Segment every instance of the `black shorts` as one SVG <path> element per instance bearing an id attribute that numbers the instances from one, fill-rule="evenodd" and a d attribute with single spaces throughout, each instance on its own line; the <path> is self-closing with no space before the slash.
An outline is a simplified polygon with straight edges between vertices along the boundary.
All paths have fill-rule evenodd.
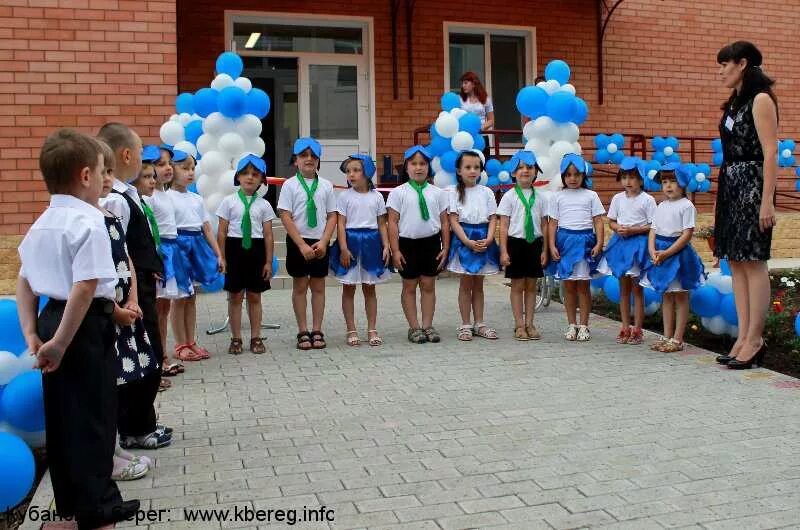
<path id="1" fill-rule="evenodd" d="M 225 246 L 226 272 L 224 286 L 225 291 L 237 293 L 244 290 L 254 293 L 260 293 L 270 289 L 269 279 L 263 279 L 263 268 L 266 263 L 266 251 L 263 238 L 253 238 L 251 248 L 247 250 L 242 248 L 242 238 L 226 237 Z"/>
<path id="2" fill-rule="evenodd" d="M 436 257 L 442 250 L 441 232 L 439 232 L 431 236 L 417 239 L 399 237 L 399 248 L 405 260 L 402 271 L 398 271 L 402 279 L 416 279 L 422 276 L 435 277 L 439 274 L 438 261 Z"/>
<path id="3" fill-rule="evenodd" d="M 287 234 L 286 239 L 286 268 L 289 275 L 294 278 L 308 277 L 315 278 L 323 278 L 328 275 L 329 261 L 329 254 L 327 251 L 324 257 L 307 261 L 306 260 L 293 240 Z M 316 239 L 312 239 L 302 238 L 307 245 L 312 245 L 319 241 Z"/>
<path id="4" fill-rule="evenodd" d="M 543 238 L 539 237 L 529 244 L 525 239 L 508 236 L 507 249 L 511 263 L 505 269 L 505 277 L 511 279 L 534 278 L 540 278 L 544 276 L 544 272 L 541 263 L 541 257 L 543 250 Z"/>

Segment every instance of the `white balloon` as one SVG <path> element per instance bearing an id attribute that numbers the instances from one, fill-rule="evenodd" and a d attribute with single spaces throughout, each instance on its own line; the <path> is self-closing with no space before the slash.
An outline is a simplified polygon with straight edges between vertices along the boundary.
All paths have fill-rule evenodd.
<path id="1" fill-rule="evenodd" d="M 205 173 L 201 173 L 196 180 L 197 189 L 199 194 L 205 197 L 211 195 L 214 190 L 214 178 Z"/>
<path id="2" fill-rule="evenodd" d="M 541 116 L 534 120 L 533 133 L 532 137 L 550 140 L 553 139 L 556 129 L 556 124 L 549 116 Z"/>
<path id="3" fill-rule="evenodd" d="M 537 86 L 541 88 L 550 95 L 551 95 L 560 89 L 561 86 L 559 82 L 555 80 L 547 80 L 549 81 L 544 81 L 537 84 Z"/>
<path id="4" fill-rule="evenodd" d="M 224 195 L 220 193 L 214 193 L 204 198 L 204 204 L 207 211 L 212 212 L 216 212 L 221 202 L 224 198 Z"/>
<path id="5" fill-rule="evenodd" d="M 207 133 L 202 135 L 198 138 L 196 146 L 199 153 L 204 155 L 208 152 L 212 151 L 217 150 L 219 138 L 211 133 Z"/>
<path id="6" fill-rule="evenodd" d="M 168 121 L 179 122 L 180 118 L 178 114 L 172 114 L 169 119 Z"/>
<path id="7" fill-rule="evenodd" d="M 553 160 L 550 156 L 543 156 L 541 157 L 537 157 L 537 164 L 540 168 L 543 175 L 543 180 L 550 180 L 556 177 L 558 172 L 558 167 L 560 163 L 560 159 L 557 161 Z"/>
<path id="8" fill-rule="evenodd" d="M 218 143 L 220 151 L 225 154 L 229 158 L 238 158 L 245 149 L 245 145 L 243 139 L 238 133 L 233 132 L 229 132 L 222 135 Z"/>
<path id="9" fill-rule="evenodd" d="M 646 316 L 650 316 L 656 313 L 660 307 L 660 304 L 657 302 L 652 302 L 651 304 L 645 307 L 645 314 Z"/>
<path id="10" fill-rule="evenodd" d="M 442 171 L 441 160 L 442 159 L 438 156 L 437 156 L 432 159 L 431 163 L 431 167 L 433 171 L 434 174 L 438 173 Z"/>
<path id="11" fill-rule="evenodd" d="M 569 83 L 565 83 L 567 84 L 562 85 L 559 87 L 559 91 L 570 93 L 571 95 L 575 95 L 576 94 L 576 90 L 575 86 Z"/>
<path id="12" fill-rule="evenodd" d="M 504 170 L 502 170 L 497 174 L 498 180 L 502 183 L 506 183 L 511 181 L 511 175 L 508 171 Z"/>
<path id="13" fill-rule="evenodd" d="M 30 448 L 37 449 L 45 446 L 46 440 L 46 432 L 45 430 L 33 432 L 24 431 L 16 428 L 7 422 L 0 422 L 0 432 L 5 432 L 16 436 L 23 440 Z"/>
<path id="14" fill-rule="evenodd" d="M 242 89 L 245 93 L 249 92 L 252 88 L 252 82 L 248 78 L 244 77 L 239 77 L 234 81 L 234 85 Z"/>
<path id="15" fill-rule="evenodd" d="M 537 157 L 542 156 L 547 156 L 551 145 L 549 141 L 541 138 L 534 137 L 534 138 L 528 141 L 525 146 L 525 150 L 533 152 Z"/>
<path id="16" fill-rule="evenodd" d="M 651 180 L 652 179 L 658 174 L 658 171 L 654 169 L 652 169 L 648 171 L 648 176 Z"/>
<path id="17" fill-rule="evenodd" d="M 706 180 L 706 175 L 702 173 L 696 173 L 695 178 L 698 183 L 702 182 Z"/>
<path id="18" fill-rule="evenodd" d="M 722 294 L 729 294 L 733 292 L 732 277 L 723 275 L 721 272 L 716 272 L 709 274 L 709 275 L 706 281 L 707 284 L 713 287 Z"/>
<path id="19" fill-rule="evenodd" d="M 781 156 L 784 158 L 788 158 L 791 157 L 792 153 L 790 149 L 785 149 L 781 152 Z"/>
<path id="20" fill-rule="evenodd" d="M 225 88 L 236 85 L 233 79 L 230 75 L 224 73 L 217 75 L 211 84 L 211 88 L 212 88 L 218 91 L 222 91 Z"/>
<path id="21" fill-rule="evenodd" d="M 260 157 L 264 154 L 266 148 L 264 140 L 258 136 L 257 136 L 245 142 L 245 151 L 256 155 Z"/>
<path id="22" fill-rule="evenodd" d="M 474 140 L 471 134 L 465 131 L 458 131 L 453 137 L 451 141 L 451 146 L 454 151 L 462 151 L 472 149 L 474 144 Z"/>
<path id="23" fill-rule="evenodd" d="M 708 319 L 707 318 L 706 327 L 712 334 L 719 335 L 725 334 L 728 330 L 728 325 L 722 316 L 718 315 Z"/>
<path id="24" fill-rule="evenodd" d="M 204 119 L 199 115 L 195 113 L 191 115 L 191 121 L 196 121 Z"/>
<path id="25" fill-rule="evenodd" d="M 618 146 L 616 144 L 612 143 L 609 143 L 606 148 L 607 152 L 611 154 L 615 154 L 618 150 Z"/>
<path id="26" fill-rule="evenodd" d="M 551 146 L 549 152 L 549 157 L 553 160 L 558 161 L 559 165 L 564 156 L 569 153 L 573 153 L 574 149 L 572 143 L 564 141 L 558 141 Z"/>
<path id="27" fill-rule="evenodd" d="M 446 138 L 451 138 L 455 136 L 458 131 L 459 125 L 458 119 L 451 114 L 445 113 L 436 119 L 434 126 L 435 129 L 438 134 Z"/>
<path id="28" fill-rule="evenodd" d="M 197 156 L 197 149 L 194 144 L 188 141 L 184 140 L 177 143 L 173 146 L 175 150 L 179 150 L 187 153 L 195 157 Z"/>
<path id="29" fill-rule="evenodd" d="M 488 174 L 484 171 L 482 171 L 480 177 L 478 181 L 478 184 L 482 185 L 486 185 L 488 181 Z"/>
<path id="30" fill-rule="evenodd" d="M 578 141 L 580 133 L 578 126 L 573 123 L 569 122 L 567 123 L 560 124 L 557 126 L 556 135 L 557 139 L 572 143 L 576 143 Z"/>
<path id="31" fill-rule="evenodd" d="M 454 185 L 455 180 L 455 176 L 445 171 L 440 172 L 435 174 L 433 180 L 433 184 L 441 189 L 445 189 Z"/>
<path id="32" fill-rule="evenodd" d="M 236 131 L 236 125 L 234 121 L 226 117 L 219 112 L 213 112 L 205 120 L 203 124 L 203 132 L 214 135 L 219 137 L 226 133 Z"/>
<path id="33" fill-rule="evenodd" d="M 163 124 L 160 129 L 160 137 L 163 142 L 169 145 L 174 145 L 184 140 L 185 138 L 185 134 L 184 127 L 178 122 L 174 121 L 170 121 Z"/>
<path id="34" fill-rule="evenodd" d="M 7 384 L 17 376 L 25 372 L 33 370 L 33 366 L 37 358 L 30 355 L 27 351 L 21 354 L 19 357 L 10 352 L 4 351 L 0 351 L 0 387 Z"/>
<path id="35" fill-rule="evenodd" d="M 666 156 L 670 156 L 674 153 L 674 149 L 670 146 L 666 146 L 663 151 L 663 152 Z"/>
<path id="36" fill-rule="evenodd" d="M 572 144 L 572 152 L 576 154 L 582 154 L 582 147 L 579 142 L 575 142 L 573 143 Z"/>
<path id="37" fill-rule="evenodd" d="M 202 163 L 205 174 L 215 180 L 221 177 L 224 171 L 229 168 L 226 155 L 219 151 L 209 151 L 203 155 Z"/>
<path id="38" fill-rule="evenodd" d="M 267 193 L 269 188 L 269 184 L 263 184 L 257 189 L 256 193 L 259 197 L 263 198 Z"/>
<path id="39" fill-rule="evenodd" d="M 738 338 L 739 334 L 739 327 L 736 325 L 729 325 L 727 332 L 727 334 L 734 338 Z"/>
<path id="40" fill-rule="evenodd" d="M 222 176 L 216 183 L 216 193 L 220 194 L 224 197 L 233 193 L 237 190 L 234 181 L 235 169 L 229 169 L 224 172 Z M 215 209 L 210 211 L 216 211 Z"/>
<path id="41" fill-rule="evenodd" d="M 534 121 L 530 121 L 526 122 L 523 128 L 523 137 L 526 141 L 530 141 L 534 136 Z"/>
<path id="42" fill-rule="evenodd" d="M 468 112 L 461 108 L 455 108 L 450 111 L 450 114 L 454 116 L 457 120 Z"/>
<path id="43" fill-rule="evenodd" d="M 236 131 L 244 138 L 259 137 L 262 131 L 262 123 L 260 119 L 254 115 L 250 114 L 246 114 L 239 118 L 235 121 Z"/>
<path id="44" fill-rule="evenodd" d="M 191 115 L 187 113 L 180 113 L 178 122 L 185 127 L 192 119 Z"/>

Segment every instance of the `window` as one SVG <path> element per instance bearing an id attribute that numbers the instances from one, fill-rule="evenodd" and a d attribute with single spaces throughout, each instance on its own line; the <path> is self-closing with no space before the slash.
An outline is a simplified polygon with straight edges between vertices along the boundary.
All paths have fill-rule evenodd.
<path id="1" fill-rule="evenodd" d="M 233 29 L 233 36 L 237 50 L 247 50 L 273 52 L 303 52 L 349 54 L 363 54 L 363 39 L 361 27 L 346 27 L 293 25 L 264 22 L 264 23 L 249 21 L 247 22 L 234 22 Z"/>

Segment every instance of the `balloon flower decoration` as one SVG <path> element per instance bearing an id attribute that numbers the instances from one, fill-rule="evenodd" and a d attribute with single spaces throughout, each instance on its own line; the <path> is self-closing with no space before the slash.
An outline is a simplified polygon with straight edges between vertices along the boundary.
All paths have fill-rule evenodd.
<path id="1" fill-rule="evenodd" d="M 650 192 L 661 191 L 661 186 L 659 182 L 654 179 L 663 165 L 660 162 L 656 160 L 645 161 L 646 175 L 644 181 L 644 190 Z"/>
<path id="2" fill-rule="evenodd" d="M 622 134 L 616 133 L 611 135 L 599 134 L 594 138 L 595 145 L 597 149 L 595 156 L 595 161 L 600 164 L 619 164 L 625 156 L 623 150 L 624 138 Z"/>
<path id="3" fill-rule="evenodd" d="M 654 152 L 653 159 L 658 161 L 663 164 L 670 163 L 680 163 L 680 157 L 677 152 L 679 148 L 679 143 L 676 137 L 672 136 L 667 137 L 655 136 L 651 142 L 652 148 Z"/>
<path id="4" fill-rule="evenodd" d="M 723 162 L 723 155 L 721 139 L 717 138 L 711 141 L 712 157 L 712 166 L 721 166 Z"/>
<path id="5" fill-rule="evenodd" d="M 688 183 L 687 187 L 687 191 L 691 193 L 698 192 L 710 192 L 711 184 L 709 177 L 711 170 L 710 166 L 707 164 L 695 164 L 687 163 L 680 166 L 678 171 L 682 171 Z"/>
<path id="6" fill-rule="evenodd" d="M 779 167 L 793 167 L 795 164 L 794 150 L 796 146 L 794 140 L 788 139 L 779 142 L 778 147 L 778 163 Z"/>

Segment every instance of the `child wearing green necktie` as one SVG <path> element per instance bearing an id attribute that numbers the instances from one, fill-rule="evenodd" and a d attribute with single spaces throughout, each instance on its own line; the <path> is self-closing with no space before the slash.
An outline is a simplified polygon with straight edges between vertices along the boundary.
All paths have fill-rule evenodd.
<path id="1" fill-rule="evenodd" d="M 293 281 L 292 303 L 298 327 L 297 348 L 303 350 L 322 349 L 327 346 L 321 329 L 325 305 L 325 281 L 329 266 L 328 246 L 336 225 L 336 201 L 332 184 L 327 180 L 317 176 L 323 147 L 312 137 L 301 137 L 296 140 L 293 148 L 292 161 L 296 169 L 295 176 L 285 181 L 280 191 L 277 207 L 279 216 L 286 230 L 286 268 Z M 309 332 L 307 316 L 307 292 L 311 289 L 312 327 Z"/>

